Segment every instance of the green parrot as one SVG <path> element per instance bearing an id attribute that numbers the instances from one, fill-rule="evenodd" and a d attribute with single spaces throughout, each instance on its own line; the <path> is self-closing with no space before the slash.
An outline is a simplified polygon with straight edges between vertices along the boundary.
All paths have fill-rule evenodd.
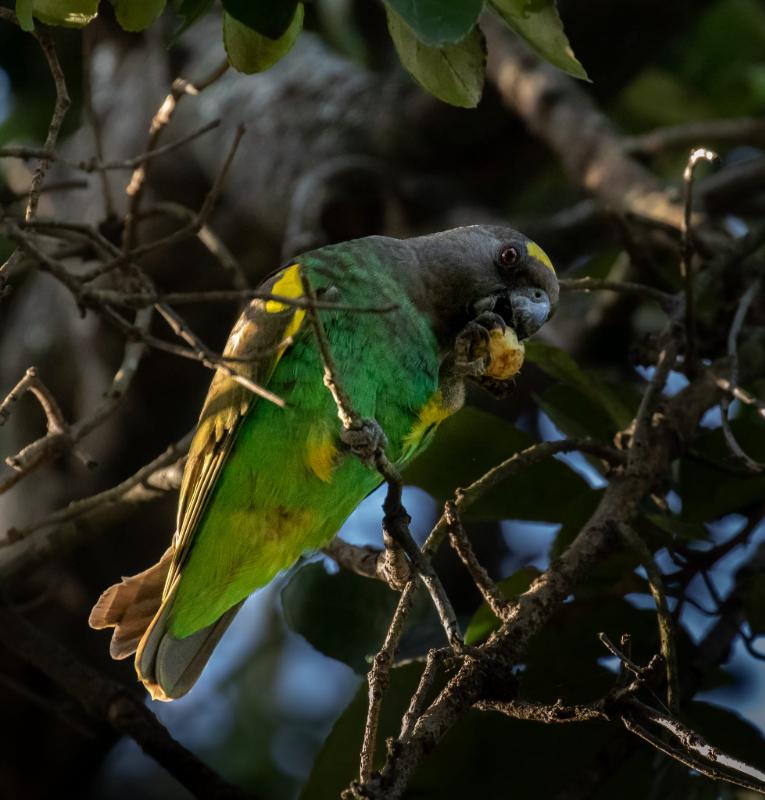
<path id="1" fill-rule="evenodd" d="M 489 367 L 491 335 L 511 331 L 521 340 L 539 330 L 558 304 L 558 282 L 551 261 L 538 245 L 509 227 L 471 226 L 410 239 L 375 236 L 328 246 L 300 255 L 261 284 L 274 298 L 252 300 L 235 324 L 224 351 L 241 374 L 266 387 L 285 401 L 284 408 L 257 396 L 220 370 L 213 378 L 190 449 L 180 489 L 177 530 L 167 551 L 156 565 L 105 590 L 88 620 L 93 628 L 115 627 L 109 651 L 114 659 L 134 654 L 137 674 L 154 699 L 172 700 L 188 692 L 244 600 L 307 552 L 327 545 L 359 502 L 382 482 L 380 473 L 357 457 L 342 429 L 334 401 L 323 382 L 323 364 L 305 308 L 279 300 L 303 298 L 302 270 L 322 304 L 320 315 L 343 388 L 360 416 L 376 420 L 384 434 L 386 455 L 400 470 L 428 446 L 439 423 L 463 406 L 466 377 L 497 387 Z M 378 314 L 357 308 L 391 306 L 393 310 Z"/>

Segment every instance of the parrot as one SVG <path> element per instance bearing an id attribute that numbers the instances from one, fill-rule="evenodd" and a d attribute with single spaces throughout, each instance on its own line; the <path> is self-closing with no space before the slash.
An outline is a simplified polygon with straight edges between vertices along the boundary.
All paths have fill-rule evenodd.
<path id="1" fill-rule="evenodd" d="M 339 380 L 358 415 L 377 424 L 386 457 L 400 471 L 429 446 L 440 423 L 463 406 L 468 379 L 497 390 L 521 368 L 523 340 L 538 331 L 556 310 L 560 287 L 551 260 L 539 245 L 512 228 L 501 225 L 475 225 L 409 238 L 374 236 L 323 246 L 295 257 L 261 283 L 263 296 L 251 300 L 233 327 L 223 353 L 237 373 L 265 387 L 284 401 L 282 406 L 256 395 L 224 369 L 215 372 L 191 443 L 180 486 L 176 529 L 170 545 L 157 564 L 106 589 L 93 608 L 88 623 L 95 629 L 114 628 L 109 653 L 117 660 L 135 654 L 136 674 L 154 700 L 171 700 L 185 695 L 194 685 L 218 642 L 246 598 L 309 553 L 328 544 L 357 505 L 384 480 L 377 469 L 355 453 L 324 380 L 324 364 L 306 304 L 305 288 L 310 287 Z"/>

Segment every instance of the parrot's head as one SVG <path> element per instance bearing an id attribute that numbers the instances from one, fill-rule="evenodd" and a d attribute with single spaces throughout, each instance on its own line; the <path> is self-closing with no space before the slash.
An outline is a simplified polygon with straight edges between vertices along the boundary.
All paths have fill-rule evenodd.
<path id="1" fill-rule="evenodd" d="M 417 252 L 418 271 L 423 283 L 418 287 L 416 301 L 431 312 L 434 326 L 442 341 L 454 334 L 470 320 L 487 311 L 498 314 L 520 339 L 525 339 L 539 330 L 556 310 L 559 294 L 559 286 L 555 271 L 549 258 L 539 245 L 512 228 L 492 225 L 474 225 L 409 240 Z"/>

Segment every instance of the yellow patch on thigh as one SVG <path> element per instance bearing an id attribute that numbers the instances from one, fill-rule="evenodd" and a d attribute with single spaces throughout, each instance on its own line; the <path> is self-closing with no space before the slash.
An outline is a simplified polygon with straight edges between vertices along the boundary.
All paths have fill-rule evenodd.
<path id="1" fill-rule="evenodd" d="M 438 424 L 455 412 L 457 408 L 444 402 L 442 393 L 439 389 L 433 394 L 420 411 L 418 418 L 404 439 L 405 446 L 417 446 L 430 428 Z"/>
<path id="2" fill-rule="evenodd" d="M 326 430 L 317 435 L 309 437 L 304 456 L 305 463 L 312 472 L 321 480 L 327 483 L 331 481 L 332 475 L 337 462 L 338 451 L 332 435 Z"/>

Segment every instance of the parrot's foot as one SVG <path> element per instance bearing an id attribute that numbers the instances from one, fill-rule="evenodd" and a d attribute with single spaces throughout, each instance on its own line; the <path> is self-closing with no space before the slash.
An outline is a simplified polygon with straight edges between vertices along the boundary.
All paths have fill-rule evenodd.
<path id="1" fill-rule="evenodd" d="M 377 453 L 385 449 L 388 443 L 386 435 L 377 421 L 371 418 L 365 418 L 360 421 L 360 426 L 342 430 L 340 436 L 341 442 L 355 455 L 368 465 L 373 467 Z"/>
<path id="2" fill-rule="evenodd" d="M 376 569 L 378 576 L 385 580 L 394 591 L 403 591 L 407 584 L 414 576 L 411 566 L 403 550 L 385 528 L 383 532 L 384 549 L 379 555 Z"/>
<path id="3" fill-rule="evenodd" d="M 468 377 L 482 377 L 491 362 L 490 346 L 491 331 L 497 329 L 504 333 L 507 327 L 501 316 L 492 312 L 484 312 L 468 323 L 456 337 L 454 351 L 454 366 L 461 375 Z"/>

